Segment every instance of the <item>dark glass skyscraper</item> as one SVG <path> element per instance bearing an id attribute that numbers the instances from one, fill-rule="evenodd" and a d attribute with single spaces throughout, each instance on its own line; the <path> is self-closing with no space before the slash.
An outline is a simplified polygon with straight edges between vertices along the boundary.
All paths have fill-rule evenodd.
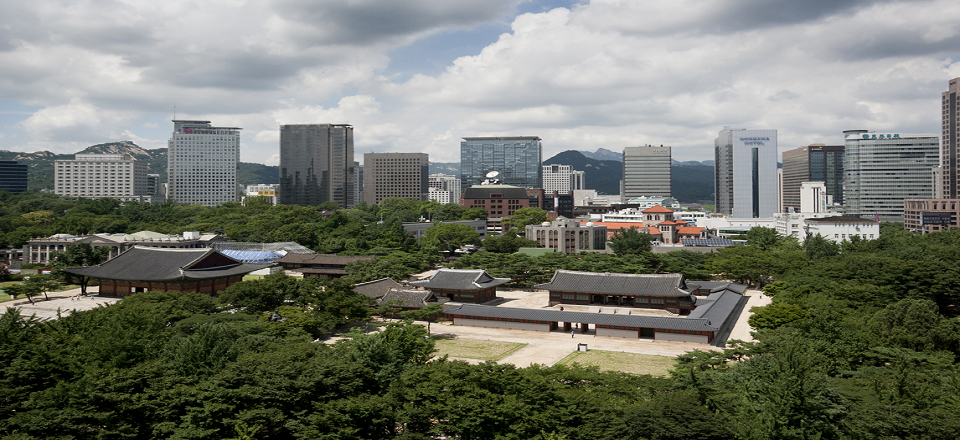
<path id="1" fill-rule="evenodd" d="M 529 188 L 542 188 L 542 149 L 541 138 L 534 136 L 520 136 L 518 137 L 465 137 L 461 143 L 461 180 L 464 188 L 481 183 L 485 178 L 486 174 L 492 171 L 497 171 L 503 184 Z"/>
<path id="2" fill-rule="evenodd" d="M 844 146 L 830 146 L 822 144 L 812 144 L 810 145 L 783 152 L 783 188 L 782 201 L 784 210 L 788 211 L 791 206 L 796 212 L 800 212 L 800 190 L 802 182 L 808 182 L 821 181 L 825 182 L 827 194 L 833 196 L 834 203 L 843 204 Z"/>
<path id="3" fill-rule="evenodd" d="M 348 208 L 357 203 L 357 172 L 354 159 L 353 126 L 346 124 L 293 124 L 280 126 L 280 187 L 279 202 L 283 204 L 293 204 L 305 206 L 315 206 L 328 201 L 336 202 L 341 208 Z"/>
<path id="4" fill-rule="evenodd" d="M 8 191 L 15 194 L 21 193 L 27 190 L 28 186 L 28 164 L 19 164 L 15 161 L 0 161 L 0 191 Z"/>

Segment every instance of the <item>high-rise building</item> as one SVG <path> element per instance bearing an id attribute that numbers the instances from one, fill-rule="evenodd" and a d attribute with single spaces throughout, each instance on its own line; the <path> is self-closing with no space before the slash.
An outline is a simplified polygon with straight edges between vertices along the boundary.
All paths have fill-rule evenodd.
<path id="1" fill-rule="evenodd" d="M 456 176 L 439 173 L 429 175 L 428 183 L 429 187 L 428 199 L 436 201 L 441 204 L 454 203 L 459 203 L 462 192 L 461 180 Z"/>
<path id="2" fill-rule="evenodd" d="M 832 196 L 834 203 L 843 204 L 843 176 L 844 146 L 829 146 L 822 144 L 812 144 L 783 152 L 783 210 L 788 212 L 791 207 L 796 211 L 800 211 L 800 190 L 802 182 L 819 181 L 825 182 L 826 194 Z"/>
<path id="3" fill-rule="evenodd" d="M 506 185 L 511 185 L 526 188 L 539 188 L 542 183 L 542 149 L 541 138 L 534 136 L 521 136 L 517 137 L 464 137 L 461 143 L 461 183 L 466 187 L 478 185 L 484 181 L 488 173 L 495 171 L 499 173 L 496 178 Z"/>
<path id="4" fill-rule="evenodd" d="M 206 206 L 217 206 L 226 202 L 234 202 L 238 200 L 238 189 L 237 174 L 239 163 L 240 127 L 213 127 L 209 121 L 193 120 L 174 120 L 174 130 L 171 138 L 168 142 L 168 191 L 167 198 L 176 203 L 200 204 Z"/>
<path id="5" fill-rule="evenodd" d="M 542 189 L 549 194 L 555 191 L 565 193 L 575 190 L 581 190 L 585 189 L 585 172 L 573 170 L 571 165 L 544 165 L 542 168 L 542 176 L 543 182 Z"/>
<path id="6" fill-rule="evenodd" d="M 770 218 L 777 209 L 777 130 L 752 130 L 724 127 L 715 140 L 715 185 L 716 208 L 718 213 L 737 218 Z"/>
<path id="7" fill-rule="evenodd" d="M 363 167 L 364 171 L 363 192 L 364 201 L 369 204 L 377 204 L 382 200 L 389 197 L 410 198 L 422 201 L 427 200 L 428 192 L 428 180 L 429 170 L 428 155 L 423 153 L 365 153 Z"/>
<path id="8" fill-rule="evenodd" d="M 643 196 L 671 197 L 671 179 L 672 165 L 671 146 L 648 146 L 625 147 L 623 151 L 623 174 L 621 184 L 621 196 L 623 200 Z"/>
<path id="9" fill-rule="evenodd" d="M 16 194 L 26 191 L 28 187 L 28 164 L 20 164 L 16 161 L 0 161 L 0 191 L 7 191 Z"/>
<path id="10" fill-rule="evenodd" d="M 960 100 L 958 82 L 960 78 L 949 79 L 948 90 L 942 93 L 942 150 L 941 155 L 942 161 L 943 199 L 960 199 L 960 144 L 958 134 L 958 124 L 960 124 Z"/>
<path id="11" fill-rule="evenodd" d="M 328 201 L 336 202 L 340 208 L 348 208 L 356 204 L 359 189 L 357 173 L 354 158 L 353 126 L 346 124 L 289 124 L 280 126 L 280 203 L 307 206 L 315 206 Z"/>
<path id="12" fill-rule="evenodd" d="M 904 222 L 904 199 L 932 198 L 933 194 L 932 169 L 940 164 L 940 138 L 934 134 L 869 133 L 863 130 L 845 130 L 844 201 L 846 213 L 856 216 L 878 217 L 882 221 Z"/>
<path id="13" fill-rule="evenodd" d="M 156 186 L 152 186 L 148 175 L 149 163 L 140 161 L 128 154 L 76 154 L 74 160 L 56 160 L 54 167 L 55 174 L 54 191 L 58 195 L 89 198 L 112 198 L 124 201 L 158 202 L 163 200 L 155 194 Z"/>

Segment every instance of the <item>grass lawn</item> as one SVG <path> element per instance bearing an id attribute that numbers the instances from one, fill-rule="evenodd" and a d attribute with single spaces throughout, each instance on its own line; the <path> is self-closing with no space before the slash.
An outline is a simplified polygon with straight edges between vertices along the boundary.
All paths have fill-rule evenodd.
<path id="1" fill-rule="evenodd" d="M 449 339 L 441 339 L 436 342 L 437 356 L 447 355 L 460 358 L 498 361 L 513 353 L 527 345 L 528 344 L 498 341 L 461 338 L 453 338 Z"/>
<path id="2" fill-rule="evenodd" d="M 8 301 L 12 299 L 9 295 L 1 293 L 0 294 L 0 302 L 3 302 Z"/>
<path id="3" fill-rule="evenodd" d="M 633 374 L 647 374 L 657 376 L 667 376 L 670 369 L 674 368 L 676 360 L 674 357 L 598 350 L 591 350 L 586 352 L 574 352 L 559 361 L 557 365 L 567 365 L 576 363 L 585 366 L 596 366 L 602 371 L 618 371 Z"/>
<path id="4" fill-rule="evenodd" d="M 242 281 L 258 280 L 264 278 L 264 275 L 252 275 L 248 274 L 243 276 Z"/>

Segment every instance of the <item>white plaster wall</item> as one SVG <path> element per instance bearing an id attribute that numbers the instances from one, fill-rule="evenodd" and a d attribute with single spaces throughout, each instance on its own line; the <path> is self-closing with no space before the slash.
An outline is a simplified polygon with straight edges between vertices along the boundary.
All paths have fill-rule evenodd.
<path id="1" fill-rule="evenodd" d="M 675 333 L 671 333 L 655 332 L 655 340 L 699 343 L 708 344 L 708 337 L 704 335 L 681 334 Z"/>
<path id="2" fill-rule="evenodd" d="M 596 336 L 602 336 L 617 337 L 637 339 L 639 338 L 639 334 L 637 330 L 610 329 L 604 328 L 596 328 Z"/>
<path id="3" fill-rule="evenodd" d="M 501 321 L 493 321 L 476 319 L 458 318 L 454 318 L 454 325 L 461 325 L 481 327 L 525 330 L 549 332 L 550 331 L 549 324 L 528 323 Z"/>

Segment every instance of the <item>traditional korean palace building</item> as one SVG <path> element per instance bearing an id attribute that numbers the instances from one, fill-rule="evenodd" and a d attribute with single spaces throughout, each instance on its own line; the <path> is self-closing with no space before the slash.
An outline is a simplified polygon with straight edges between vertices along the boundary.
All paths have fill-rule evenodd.
<path id="1" fill-rule="evenodd" d="M 666 309 L 675 313 L 684 314 L 695 308 L 693 295 L 699 290 L 700 285 L 685 282 L 682 274 L 633 274 L 582 272 L 563 270 L 557 270 L 550 282 L 534 286 L 538 289 L 549 291 L 549 305 L 567 304 Z"/>
<path id="2" fill-rule="evenodd" d="M 460 304 L 450 303 L 444 306 L 444 315 L 456 325 L 551 332 L 561 330 L 575 333 L 574 322 L 581 333 L 592 332 L 597 336 L 649 339 L 710 344 L 722 346 L 747 298 L 731 290 L 723 290 L 707 297 L 698 299 L 696 308 L 687 317 L 677 317 L 562 311 L 553 309 L 535 309 L 500 307 L 471 304 Z"/>
<path id="3" fill-rule="evenodd" d="M 275 260 L 285 271 L 299 272 L 305 277 L 312 276 L 316 276 L 328 278 L 339 278 L 347 275 L 345 268 L 348 264 L 358 261 L 372 259 L 374 256 L 342 256 L 334 254 L 301 254 L 289 253 L 279 259 Z"/>
<path id="4" fill-rule="evenodd" d="M 481 269 L 474 270 L 454 269 L 439 269 L 433 276 L 425 280 L 408 282 L 410 285 L 427 288 L 435 293 L 438 298 L 446 298 L 452 301 L 463 303 L 479 303 L 494 299 L 496 295 L 496 287 L 510 282 L 511 278 L 494 278 Z"/>
<path id="5" fill-rule="evenodd" d="M 241 281 L 245 274 L 273 265 L 269 264 L 243 263 L 212 249 L 184 249 L 135 246 L 98 266 L 65 268 L 65 272 L 83 276 L 89 276 L 99 280 L 99 295 L 126 297 L 137 292 L 156 291 L 192 291 L 214 295 L 232 285 Z"/>

